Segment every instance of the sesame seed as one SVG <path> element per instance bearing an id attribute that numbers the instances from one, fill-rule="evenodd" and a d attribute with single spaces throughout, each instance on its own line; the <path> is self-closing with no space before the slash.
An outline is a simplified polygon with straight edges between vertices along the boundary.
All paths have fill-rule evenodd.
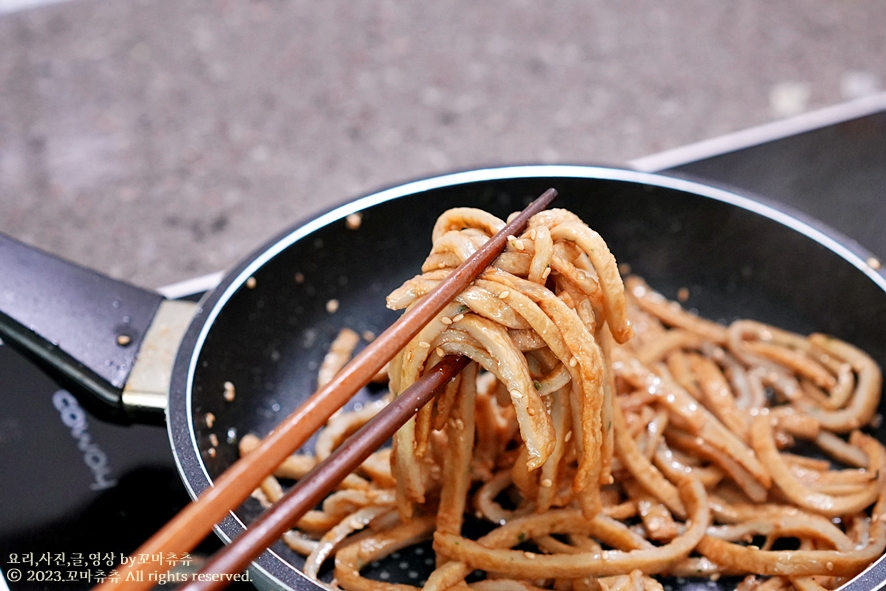
<path id="1" fill-rule="evenodd" d="M 250 289 L 254 289 L 256 286 L 257 282 L 255 278 L 253 277 L 249 277 L 246 281 L 245 286 Z"/>
<path id="2" fill-rule="evenodd" d="M 209 436 L 209 440 L 211 444 L 213 447 L 217 447 L 219 443 L 219 441 L 217 435 L 213 433 L 212 432 Z"/>
<path id="3" fill-rule="evenodd" d="M 333 313 L 337 311 L 339 307 L 339 301 L 336 299 L 330 299 L 326 304 L 326 309 L 328 313 Z"/>
<path id="4" fill-rule="evenodd" d="M 544 271 L 542 273 L 542 279 L 546 280 L 550 274 L 551 273 L 551 269 L 550 267 L 546 267 Z"/>
<path id="5" fill-rule="evenodd" d="M 565 443 L 566 442 L 568 442 L 571 440 L 573 433 L 571 430 L 567 432 L 564 438 Z"/>
<path id="6" fill-rule="evenodd" d="M 450 318 L 445 316 L 443 317 L 442 317 L 440 321 L 445 325 L 451 325 L 453 322 L 454 321 Z"/>
<path id="7" fill-rule="evenodd" d="M 443 349 L 439 347 L 438 346 L 435 350 L 435 352 L 438 356 L 442 357 L 445 356 L 445 353 Z"/>
<path id="8" fill-rule="evenodd" d="M 569 361 L 569 365 L 570 367 L 574 367 L 576 366 L 578 362 L 576 357 L 571 357 Z"/>
<path id="9" fill-rule="evenodd" d="M 464 314 L 463 314 L 460 313 L 455 316 L 452 319 L 453 322 L 458 322 L 464 319 Z"/>
<path id="10" fill-rule="evenodd" d="M 232 382 L 226 381 L 224 384 L 224 392 L 223 396 L 226 401 L 230 402 L 234 400 L 236 395 L 235 388 Z"/>
<path id="11" fill-rule="evenodd" d="M 553 483 L 551 479 L 547 478 L 544 478 L 540 483 L 541 486 L 545 488 L 549 488 L 553 486 Z"/>
<path id="12" fill-rule="evenodd" d="M 362 222 L 362 213 L 354 213 L 346 216 L 346 226 L 348 229 L 355 230 L 359 228 Z"/>
<path id="13" fill-rule="evenodd" d="M 518 239 L 513 240 L 513 245 L 517 250 L 522 251 L 526 248 L 522 240 Z"/>
<path id="14" fill-rule="evenodd" d="M 501 292 L 498 297 L 501 299 L 503 299 L 507 298 L 510 294 L 511 293 L 507 290 L 505 290 Z"/>
<path id="15" fill-rule="evenodd" d="M 877 258 L 872 256 L 868 258 L 866 262 L 867 262 L 868 266 L 875 270 L 879 270 L 881 267 L 881 262 Z"/>
<path id="16" fill-rule="evenodd" d="M 510 391 L 511 398 L 512 397 L 517 399 L 521 399 L 524 395 L 518 390 L 514 389 Z"/>
<path id="17" fill-rule="evenodd" d="M 205 422 L 207 426 L 207 427 L 212 428 L 214 424 L 215 420 L 215 416 L 212 412 L 207 412 L 205 415 Z"/>
<path id="18" fill-rule="evenodd" d="M 431 344 L 426 341 L 420 341 L 418 344 L 419 347 L 424 348 L 430 348 Z"/>

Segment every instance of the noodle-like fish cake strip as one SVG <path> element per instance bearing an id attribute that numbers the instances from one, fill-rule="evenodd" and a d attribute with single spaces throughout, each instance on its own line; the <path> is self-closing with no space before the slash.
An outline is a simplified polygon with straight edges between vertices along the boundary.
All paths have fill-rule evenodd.
<path id="1" fill-rule="evenodd" d="M 431 236 L 432 241 L 435 242 L 448 232 L 471 228 L 479 230 L 490 237 L 499 232 L 505 225 L 504 221 L 490 213 L 477 208 L 460 207 L 449 209 L 439 216 L 434 225 Z"/>
<path id="2" fill-rule="evenodd" d="M 382 488 L 391 488 L 395 487 L 395 480 L 391 474 L 390 465 L 390 458 L 391 452 L 390 448 L 386 448 L 372 454 L 361 464 L 360 471 L 370 478 L 373 485 Z"/>
<path id="3" fill-rule="evenodd" d="M 303 571 L 309 577 L 316 579 L 323 563 L 333 552 L 337 545 L 343 541 L 354 532 L 366 527 L 373 519 L 383 513 L 391 511 L 389 506 L 373 506 L 360 509 L 344 518 L 341 522 L 324 534 L 306 559 Z"/>
<path id="4" fill-rule="evenodd" d="M 834 550 L 849 551 L 854 550 L 854 544 L 846 535 L 829 520 L 820 516 L 805 514 L 800 514 L 792 516 L 782 516 L 776 520 L 759 517 L 738 524 L 714 526 L 708 528 L 706 535 L 731 542 L 746 540 L 755 535 L 759 535 L 779 537 L 794 537 L 813 538 L 827 542 Z"/>
<path id="5" fill-rule="evenodd" d="M 842 463 L 861 468 L 866 468 L 868 465 L 868 457 L 856 447 L 848 443 L 836 435 L 827 431 L 821 431 L 814 440 L 817 446 L 833 458 Z"/>
<path id="6" fill-rule="evenodd" d="M 517 420 L 528 451 L 528 468 L 533 469 L 542 465 L 551 454 L 555 445 L 555 437 L 550 418 L 529 374 L 525 359 L 510 339 L 505 329 L 487 320 L 472 315 L 468 315 L 457 322 L 453 322 L 452 327 L 465 332 L 479 342 L 495 361 L 495 368 L 489 368 L 506 386 L 517 414 Z"/>
<path id="7" fill-rule="evenodd" d="M 676 303 L 668 300 L 662 295 L 651 288 L 639 277 L 632 276 L 625 279 L 624 283 L 627 290 L 643 310 L 658 318 L 667 325 L 682 328 L 696 333 L 717 344 L 724 344 L 727 340 L 727 331 L 726 327 L 688 312 Z"/>
<path id="8" fill-rule="evenodd" d="M 472 451 L 474 444 L 477 363 L 471 363 L 462 371 L 456 400 L 445 428 L 449 453 L 445 456 L 443 465 L 442 486 L 436 521 L 436 531 L 457 533 L 461 531 L 467 496 L 471 482 L 470 470 Z"/>
<path id="9" fill-rule="evenodd" d="M 771 484 L 771 478 L 764 466 L 756 457 L 750 448 L 708 411 L 702 407 L 690 396 L 672 382 L 660 378 L 621 348 L 613 351 L 614 366 L 616 374 L 628 380 L 636 387 L 642 387 L 656 394 L 658 400 L 671 412 L 671 424 L 678 425 L 678 419 L 682 420 L 684 428 L 688 428 L 704 442 L 727 456 L 758 482 L 757 486 L 765 491 Z"/>
<path id="10" fill-rule="evenodd" d="M 694 477 L 698 478 L 707 489 L 711 489 L 725 477 L 723 470 L 714 465 L 688 465 L 680 461 L 676 452 L 668 447 L 664 441 L 657 446 L 653 460 L 656 467 L 672 482 L 677 481 L 687 473 L 691 473 Z"/>
<path id="11" fill-rule="evenodd" d="M 805 377 L 813 381 L 817 386 L 828 389 L 834 388 L 837 383 L 836 378 L 823 367 L 803 353 L 788 348 L 784 346 L 762 341 L 751 341 L 744 344 L 747 349 L 791 370 L 799 376 Z"/>
<path id="12" fill-rule="evenodd" d="M 468 258 L 481 247 L 489 238 L 489 236 L 477 231 L 450 231 L 445 234 L 434 241 L 431 256 L 445 254 L 453 254 L 456 260 L 456 266 Z M 439 263 L 430 268 L 427 262 L 421 270 L 432 270 L 439 267 Z"/>
<path id="13" fill-rule="evenodd" d="M 869 356 L 858 348 L 834 338 L 819 334 L 815 334 L 808 337 L 812 343 L 851 364 L 858 376 L 855 390 L 847 407 L 839 410 L 827 410 L 812 408 L 806 409 L 809 414 L 820 422 L 823 427 L 836 432 L 847 432 L 861 427 L 869 423 L 876 412 L 879 401 L 879 396 L 882 386 L 882 375 L 879 367 Z"/>
<path id="14" fill-rule="evenodd" d="M 529 281 L 541 284 L 544 284 L 550 272 L 550 268 L 554 253 L 554 243 L 549 230 L 546 226 L 539 226 L 533 230 L 534 234 L 533 242 L 534 252 L 527 277 Z"/>
<path id="15" fill-rule="evenodd" d="M 359 343 L 360 337 L 356 332 L 348 328 L 343 328 L 338 333 L 321 363 L 317 380 L 318 387 L 324 386 L 334 378 L 334 377 L 344 366 L 350 360 L 357 345 Z"/>
<path id="16" fill-rule="evenodd" d="M 595 232 L 580 222 L 571 222 L 558 225 L 551 229 L 551 235 L 554 240 L 562 239 L 574 241 L 590 258 L 597 273 L 602 289 L 607 321 L 614 337 L 618 343 L 625 343 L 633 334 L 627 314 L 623 283 L 614 258 L 604 240 Z"/>
<path id="17" fill-rule="evenodd" d="M 689 365 L 689 358 L 682 350 L 677 349 L 669 352 L 666 359 L 667 368 L 675 382 L 694 398 L 701 401 L 701 391 L 696 383 L 691 369 Z"/>
<path id="18" fill-rule="evenodd" d="M 854 576 L 882 554 L 886 546 L 886 533 L 878 531 L 878 536 L 865 548 L 851 552 L 834 550 L 762 550 L 757 548 L 735 544 L 708 536 L 704 537 L 698 545 L 698 550 L 714 562 L 728 568 L 742 572 L 751 572 L 766 575 L 777 575 L 796 576 L 817 575 Z M 883 524 L 878 524 L 880 530 L 884 530 Z"/>
<path id="19" fill-rule="evenodd" d="M 529 583 L 525 581 L 510 579 L 487 579 L 468 585 L 467 587 L 476 591 L 543 591 L 544 588 Z"/>
<path id="20" fill-rule="evenodd" d="M 771 469 L 773 480 L 780 490 L 796 505 L 827 516 L 834 517 L 860 511 L 874 503 L 880 494 L 880 488 L 886 484 L 886 474 L 881 475 L 881 483 L 873 482 L 861 492 L 843 496 L 828 495 L 806 486 L 796 478 L 779 453 L 775 444 L 771 422 L 768 416 L 762 415 L 755 418 L 751 430 L 753 446 L 759 456 Z M 886 453 L 880 446 L 869 446 L 869 453 L 873 452 L 874 457 L 869 457 L 870 470 L 883 470 L 886 466 Z"/>
<path id="21" fill-rule="evenodd" d="M 424 540 L 432 533 L 434 525 L 434 516 L 418 516 L 408 522 L 402 523 L 392 528 L 344 547 L 335 554 L 335 578 L 339 586 L 348 591 L 416 591 L 416 587 L 410 585 L 394 584 L 371 580 L 361 576 L 359 571 L 372 561 L 380 559 L 398 550 Z"/>
<path id="22" fill-rule="evenodd" d="M 404 309 L 421 297 L 429 293 L 444 279 L 451 273 L 452 269 L 439 269 L 441 270 L 429 271 L 424 273 L 406 281 L 398 288 L 389 294 L 386 299 L 386 307 L 392 310 L 397 310 Z"/>
<path id="23" fill-rule="evenodd" d="M 481 287 L 482 282 L 465 289 L 455 300 L 463 304 L 476 314 L 511 329 L 525 329 L 529 327 L 526 321 L 515 312 L 505 301 Z"/>
<path id="24" fill-rule="evenodd" d="M 541 512 L 548 510 L 555 503 L 558 491 L 561 469 L 561 463 L 566 453 L 568 444 L 565 440 L 565 435 L 570 430 L 572 422 L 568 388 L 562 388 L 550 395 L 551 401 L 550 415 L 556 436 L 554 449 L 546 462 L 541 466 L 540 482 L 536 503 L 536 511 Z"/>
<path id="25" fill-rule="evenodd" d="M 669 427 L 666 431 L 665 436 L 668 442 L 672 447 L 705 459 L 712 462 L 724 471 L 742 490 L 752 501 L 763 502 L 767 497 L 767 489 L 759 481 L 731 456 L 716 446 L 712 445 L 702 436 L 695 436 L 675 428 Z"/>
<path id="26" fill-rule="evenodd" d="M 637 481 L 645 490 L 663 503 L 675 514 L 682 517 L 686 515 L 686 509 L 680 497 L 677 487 L 667 480 L 639 449 L 627 430 L 627 426 L 624 415 L 617 403 L 613 409 L 613 419 L 615 435 L 616 451 L 618 456 Z"/>
<path id="27" fill-rule="evenodd" d="M 749 430 L 749 416 L 737 408 L 736 400 L 726 379 L 718 367 L 711 359 L 697 355 L 690 355 L 689 359 L 691 367 L 695 374 L 695 379 L 703 394 L 703 403 L 723 424 L 742 441 L 747 443 Z"/>
<path id="28" fill-rule="evenodd" d="M 613 575 L 639 569 L 649 573 L 664 572 L 672 564 L 689 555 L 703 537 L 710 518 L 705 490 L 697 480 L 688 479 L 681 484 L 682 499 L 689 509 L 691 517 L 684 532 L 667 545 L 655 548 L 629 551 L 608 550 L 599 555 L 533 555 L 532 559 L 522 552 L 508 549 L 524 539 L 552 533 L 550 522 L 544 523 L 554 512 L 541 516 L 535 521 L 530 517 L 511 522 L 476 542 L 450 534 L 435 534 L 435 549 L 449 558 L 463 562 L 471 567 L 519 578 L 544 578 L 547 573 L 555 572 L 566 578 L 575 578 L 593 575 Z M 560 531 L 575 529 L 579 521 L 573 518 L 568 523 L 556 523 Z"/>
<path id="29" fill-rule="evenodd" d="M 626 481 L 624 485 L 629 495 L 635 502 L 648 538 L 655 541 L 670 541 L 679 534 L 677 525 L 668 509 L 652 495 L 646 491 L 635 481 Z"/>
<path id="30" fill-rule="evenodd" d="M 393 436 L 392 471 L 397 479 L 397 486 L 401 518 L 408 519 L 411 515 L 410 502 L 423 503 L 425 492 L 419 460 L 427 443 L 431 418 L 430 413 L 431 405 L 425 405 L 416 416 L 409 419 Z M 401 352 L 394 357 L 390 365 L 391 376 L 390 385 L 392 393 L 397 395 L 419 379 L 429 357 L 432 352 L 431 343 L 440 333 L 444 332 L 448 325 L 442 322 L 442 318 L 450 318 L 456 314 L 460 304 L 451 303 L 432 321 L 422 328 L 419 332 Z M 417 424 L 422 425 L 419 430 Z"/>
<path id="31" fill-rule="evenodd" d="M 685 329 L 670 329 L 659 338 L 645 343 L 636 349 L 635 353 L 637 357 L 643 364 L 648 366 L 668 357 L 674 352 L 680 350 L 699 350 L 706 341 L 702 335 Z"/>
<path id="32" fill-rule="evenodd" d="M 358 411 L 336 413 L 329 419 L 325 428 L 319 433 L 315 447 L 316 462 L 323 461 L 342 443 L 350 436 L 382 410 L 386 403 L 384 400 L 378 400 L 367 404 Z"/>
<path id="33" fill-rule="evenodd" d="M 575 311 L 542 286 L 514 277 L 507 277 L 493 271 L 488 271 L 484 276 L 518 291 L 508 294 L 518 310 L 549 343 L 553 352 L 572 369 L 574 387 L 573 392 L 580 396 L 579 413 L 572 417 L 580 419 L 581 455 L 574 485 L 577 494 L 588 516 L 600 510 L 597 488 L 593 483 L 599 483 L 603 463 L 599 444 L 606 436 L 602 419 L 604 369 L 601 349 Z M 543 316 L 538 314 L 535 306 L 543 312 Z M 534 302 L 534 307 L 527 300 Z"/>
<path id="34" fill-rule="evenodd" d="M 728 345 L 730 352 L 746 366 L 755 368 L 752 373 L 765 384 L 769 385 L 788 400 L 797 400 L 801 394 L 801 389 L 798 379 L 791 373 L 789 369 L 765 357 L 750 350 L 747 345 L 749 341 L 771 341 L 777 333 L 784 342 L 790 340 L 795 336 L 790 333 L 776 329 L 770 325 L 750 320 L 742 319 L 732 322 L 728 328 Z"/>
<path id="35" fill-rule="evenodd" d="M 295 530 L 290 530 L 285 532 L 282 539 L 287 546 L 294 551 L 303 556 L 309 555 L 317 547 L 318 541 L 309 537 L 301 531 Z"/>
<path id="36" fill-rule="evenodd" d="M 797 591 L 828 591 L 828 588 L 823 586 L 814 579 L 816 577 L 808 576 L 806 577 L 791 577 L 790 582 Z"/>

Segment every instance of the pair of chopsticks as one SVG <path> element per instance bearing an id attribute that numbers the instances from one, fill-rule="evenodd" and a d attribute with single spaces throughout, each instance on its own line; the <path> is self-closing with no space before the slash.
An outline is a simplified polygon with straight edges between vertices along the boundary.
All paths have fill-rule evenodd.
<path id="1" fill-rule="evenodd" d="M 509 237 L 521 233 L 532 216 L 546 208 L 558 193 L 549 188 L 465 261 L 430 293 L 418 302 L 347 364 L 329 383 L 322 387 L 264 438 L 258 447 L 232 465 L 200 496 L 134 552 L 132 556 L 188 553 L 232 510 L 241 504 L 282 461 L 297 449 L 361 388 L 436 315 L 490 265 L 505 247 Z M 424 378 L 402 393 L 333 454 L 313 470 L 243 533 L 205 565 L 200 573 L 209 575 L 193 580 L 180 589 L 188 591 L 221 589 L 229 583 L 222 577 L 212 577 L 212 573 L 238 573 L 296 522 L 298 518 L 315 505 L 340 481 L 385 441 L 443 386 L 467 364 L 467 358 L 445 358 Z M 155 584 L 145 572 L 157 570 L 149 561 L 132 560 L 117 568 L 119 578 L 115 581 L 106 578 L 94 591 L 141 591 L 149 589 Z"/>

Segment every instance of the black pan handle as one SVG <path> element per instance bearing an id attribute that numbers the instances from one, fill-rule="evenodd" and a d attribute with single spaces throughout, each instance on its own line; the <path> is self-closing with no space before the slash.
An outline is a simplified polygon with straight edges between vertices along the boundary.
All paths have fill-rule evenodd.
<path id="1" fill-rule="evenodd" d="M 123 403 L 123 391 L 146 333 L 164 298 L 159 294 L 109 277 L 58 258 L 0 234 L 0 340 L 24 353 L 75 393 L 92 395 L 80 397 L 82 402 L 104 418 L 120 420 L 129 418 Z"/>

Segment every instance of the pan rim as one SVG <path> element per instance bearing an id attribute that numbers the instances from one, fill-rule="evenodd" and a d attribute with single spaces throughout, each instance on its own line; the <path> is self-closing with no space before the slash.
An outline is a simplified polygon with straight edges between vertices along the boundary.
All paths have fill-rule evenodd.
<path id="1" fill-rule="evenodd" d="M 226 275 L 215 289 L 205 295 L 179 349 L 173 371 L 167 415 L 168 434 L 176 466 L 190 496 L 195 498 L 213 483 L 199 450 L 193 417 L 193 381 L 204 344 L 218 316 L 233 296 L 253 274 L 291 245 L 318 230 L 359 211 L 396 199 L 437 189 L 480 182 L 536 178 L 569 178 L 620 181 L 685 192 L 735 206 L 776 222 L 820 244 L 856 268 L 886 293 L 886 271 L 873 269 L 867 262 L 873 255 L 857 242 L 803 213 L 765 198 L 716 185 L 704 180 L 669 174 L 645 172 L 615 167 L 580 165 L 518 165 L 467 170 L 419 179 L 382 189 L 340 205 L 292 227 L 270 240 Z M 280 555 L 269 548 L 253 563 L 253 567 L 275 585 L 313 587 L 318 583 L 308 579 Z M 229 532 L 242 531 L 246 526 L 235 514 L 231 513 L 215 528 L 216 534 L 228 544 L 232 538 Z M 861 585 L 875 567 L 886 570 L 882 557 L 842 588 L 848 590 L 882 588 L 886 583 L 883 579 L 873 586 Z M 291 572 L 296 581 L 279 579 Z"/>

